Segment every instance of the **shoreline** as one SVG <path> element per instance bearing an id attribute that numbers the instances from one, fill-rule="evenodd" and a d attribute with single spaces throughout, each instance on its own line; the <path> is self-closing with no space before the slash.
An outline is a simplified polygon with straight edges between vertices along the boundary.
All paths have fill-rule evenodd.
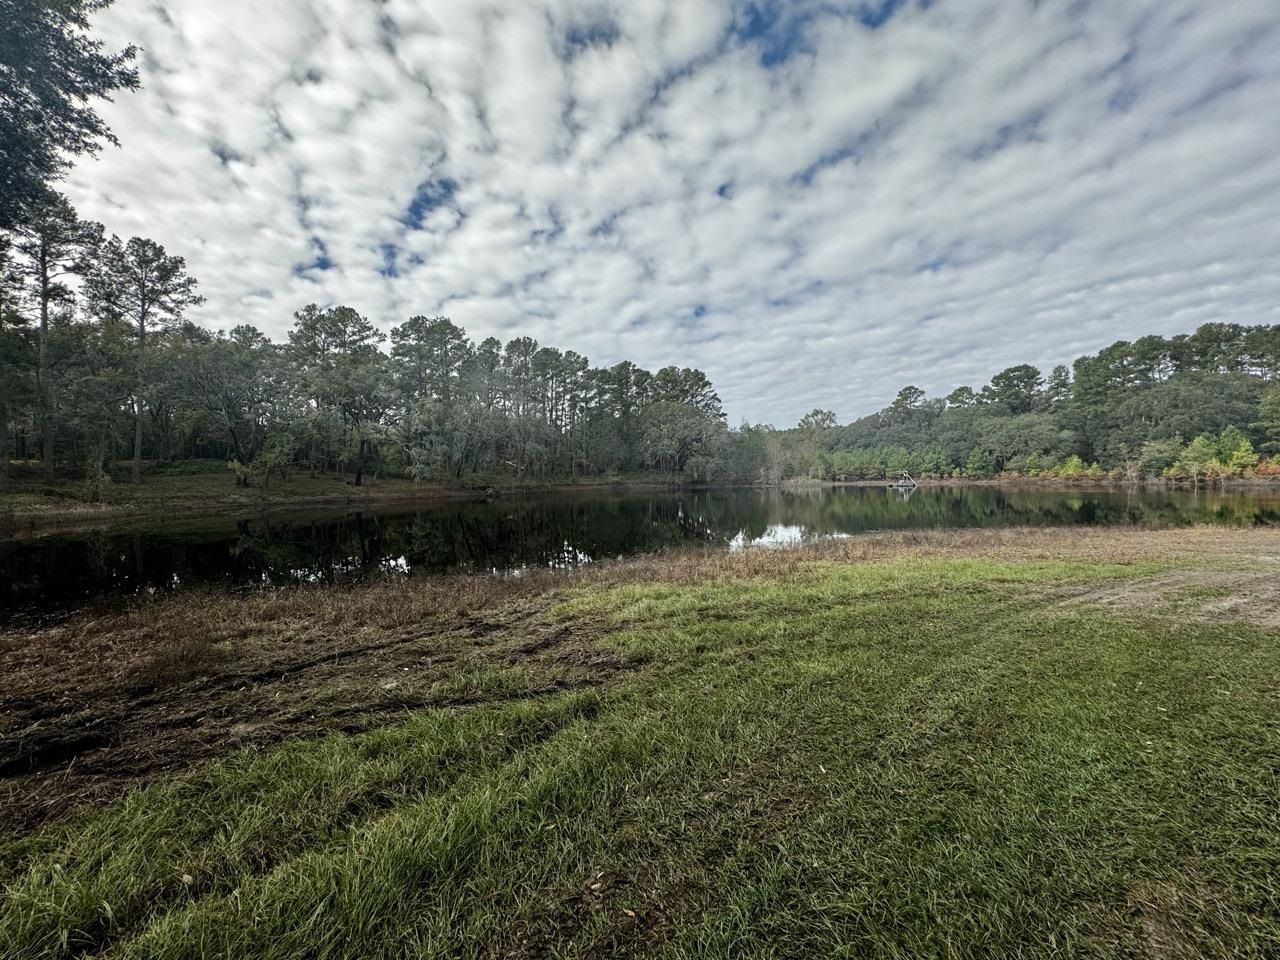
<path id="1" fill-rule="evenodd" d="M 327 511 L 339 508 L 373 511 L 455 503 L 476 503 L 516 498 L 612 492 L 737 490 L 797 492 L 849 489 L 895 489 L 890 481 L 822 481 L 774 484 L 684 483 L 653 477 L 604 477 L 537 483 L 515 483 L 478 487 L 419 484 L 400 478 L 384 478 L 358 488 L 336 478 L 294 478 L 266 488 L 234 488 L 222 475 L 155 476 L 138 487 L 122 483 L 111 488 L 120 499 L 93 504 L 76 497 L 77 484 L 66 482 L 49 486 L 33 484 L 0 491 L 0 539 L 23 539 L 146 522 L 147 526 L 171 527 L 202 518 L 250 519 L 268 513 Z M 932 489 L 989 488 L 1097 491 L 1192 492 L 1280 492 L 1280 480 L 1259 478 L 1234 478 L 1225 482 L 1199 486 L 1101 479 L 1021 478 L 959 479 L 921 478 L 916 487 Z M 208 484 L 216 476 L 217 486 Z"/>
<path id="2" fill-rule="evenodd" d="M 523 496 L 538 496 L 607 491 L 631 491 L 706 488 L 702 485 L 675 484 L 657 479 L 607 477 L 542 484 L 508 484 L 477 488 L 416 483 L 398 478 L 380 480 L 358 487 L 330 478 L 305 478 L 305 490 L 296 489 L 300 480 L 279 482 L 266 490 L 259 488 L 237 489 L 228 483 L 226 488 L 194 495 L 184 491 L 181 481 L 208 480 L 208 474 L 185 477 L 156 477 L 137 486 L 122 483 L 112 490 L 123 498 L 95 504 L 82 501 L 69 492 L 78 488 L 73 482 L 0 491 L 0 539 L 19 539 L 147 521 L 148 525 L 177 526 L 186 520 L 217 518 L 249 519 L 265 513 L 323 511 L 339 508 L 376 510 L 455 503 L 477 503 Z M 125 499 L 134 490 L 139 497 Z M 317 491 L 326 484 L 334 489 Z"/>
<path id="3" fill-rule="evenodd" d="M 1018 488 L 1068 488 L 1086 490 L 1135 489 L 1156 492 L 1205 492 L 1241 490 L 1272 490 L 1280 492 L 1280 478 L 1234 478 L 1211 484 L 1168 483 L 1152 480 L 1075 479 L 1051 477 L 1010 477 L 985 479 L 973 478 L 924 478 L 916 480 L 916 486 L 923 488 L 1003 487 Z M 777 488 L 797 490 L 837 488 L 894 488 L 894 482 L 885 480 L 861 481 L 822 481 L 810 483 L 784 483 Z"/>

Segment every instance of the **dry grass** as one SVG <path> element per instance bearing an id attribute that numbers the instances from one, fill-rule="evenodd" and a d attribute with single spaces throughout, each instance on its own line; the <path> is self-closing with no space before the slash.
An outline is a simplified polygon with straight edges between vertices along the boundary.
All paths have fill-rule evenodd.
<path id="1" fill-rule="evenodd" d="M 1280 560 L 1258 562 L 1262 569 L 1232 570 L 1179 569 L 1130 581 L 1091 586 L 1064 599 L 1061 606 L 1086 606 L 1105 609 L 1115 614 L 1165 618 L 1202 623 L 1243 622 L 1270 628 L 1280 627 Z"/>
<path id="2" fill-rule="evenodd" d="M 783 549 L 754 549 L 731 554 L 695 550 L 593 565 L 574 571 L 529 571 L 520 576 L 454 576 L 382 581 L 348 586 L 306 586 L 247 593 L 203 590 L 136 602 L 120 610 L 87 611 L 43 628 L 0 631 L 0 687 L 9 699 L 120 685 L 176 659 L 203 659 L 212 651 L 239 656 L 275 656 L 288 649 L 335 650 L 406 631 L 437 631 L 520 600 L 581 586 L 639 583 L 693 584 L 716 578 L 787 578 L 812 562 L 855 563 L 906 557 L 1024 561 L 1072 559 L 1115 564 L 1192 561 L 1228 565 L 1280 561 L 1280 533 L 1268 528 L 1244 529 L 1209 526 L 1167 530 L 1116 528 L 1025 528 L 888 532 Z"/>

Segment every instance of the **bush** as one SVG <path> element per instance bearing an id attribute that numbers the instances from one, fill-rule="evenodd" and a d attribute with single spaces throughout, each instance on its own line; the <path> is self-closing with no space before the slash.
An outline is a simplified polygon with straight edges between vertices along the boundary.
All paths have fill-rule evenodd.
<path id="1" fill-rule="evenodd" d="M 1186 446 L 1180 435 L 1169 439 L 1149 441 L 1143 444 L 1138 456 L 1139 471 L 1143 476 L 1156 477 L 1162 476 L 1180 460 Z"/>
<path id="2" fill-rule="evenodd" d="M 1249 440 L 1235 426 L 1229 426 L 1216 438 L 1209 434 L 1202 434 L 1193 439 L 1173 465 L 1166 469 L 1165 476 L 1196 481 L 1201 477 L 1217 482 L 1251 473 L 1255 475 L 1260 461 Z"/>
<path id="3" fill-rule="evenodd" d="M 964 470 L 966 476 L 979 479 L 990 479 L 996 474 L 995 465 L 990 455 L 980 448 L 975 447 L 966 462 Z"/>
<path id="4" fill-rule="evenodd" d="M 1250 476 L 1267 479 L 1280 478 L 1280 458 L 1272 458 L 1262 460 L 1248 472 Z"/>

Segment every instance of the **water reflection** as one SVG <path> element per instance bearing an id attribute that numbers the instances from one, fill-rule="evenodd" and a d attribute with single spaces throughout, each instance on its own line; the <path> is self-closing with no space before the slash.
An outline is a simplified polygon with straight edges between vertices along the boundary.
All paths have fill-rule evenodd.
<path id="1" fill-rule="evenodd" d="M 1178 493 L 1143 491 L 1022 490 L 987 488 L 857 488 L 805 491 L 710 491 L 684 494 L 586 495 L 433 506 L 409 512 L 285 513 L 235 521 L 223 520 L 123 534 L 109 532 L 0 542 L 0 613 L 43 613 L 72 608 L 94 598 L 170 591 L 197 584 L 244 586 L 339 582 L 370 576 L 414 576 L 445 571 L 509 572 L 538 567 L 571 569 L 600 560 L 690 545 L 712 549 L 781 546 L 881 529 L 1097 524 L 1181 525 L 1196 522 L 1266 525 L 1280 521 L 1280 496 L 1260 493 Z"/>

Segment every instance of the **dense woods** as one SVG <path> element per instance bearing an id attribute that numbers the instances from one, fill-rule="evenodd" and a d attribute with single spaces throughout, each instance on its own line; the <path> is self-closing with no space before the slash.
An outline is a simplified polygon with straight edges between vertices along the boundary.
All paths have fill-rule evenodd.
<path id="1" fill-rule="evenodd" d="M 669 366 L 652 373 L 629 362 L 594 368 L 586 357 L 523 337 L 475 341 L 447 317 L 412 316 L 391 327 L 389 336 L 352 306 L 307 304 L 294 313 L 286 341 L 274 342 L 249 325 L 213 332 L 186 316 L 202 300 L 183 260 L 151 239 L 107 237 L 101 225 L 83 221 L 66 199 L 48 189 L 5 234 L 3 283 L 0 294 L 0 410 L 7 475 L 11 460 L 26 461 L 46 480 L 78 477 L 92 493 L 112 478 L 140 481 L 147 467 L 224 460 L 239 485 L 265 485 L 292 470 L 334 473 L 362 485 L 371 474 L 462 482 L 558 479 L 657 471 L 678 479 L 704 482 L 875 481 L 906 471 L 925 477 L 988 478 L 1003 474 L 1070 479 L 1213 481 L 1280 474 L 1268 457 L 1280 453 L 1280 327 L 1206 324 L 1190 335 L 1122 341 L 1047 374 L 1025 363 L 999 372 L 978 390 L 965 385 L 935 399 L 916 386 L 905 386 L 885 409 L 841 427 L 830 411 L 814 410 L 789 430 L 744 424 L 731 430 L 713 385 L 701 370 Z"/>
<path id="2" fill-rule="evenodd" d="M 292 470 L 329 471 L 362 485 L 370 474 L 458 481 L 541 480 L 650 472 L 701 482 L 875 481 L 906 471 L 925 477 L 988 478 L 1003 474 L 1079 479 L 1208 481 L 1280 475 L 1280 466 L 1264 459 L 1280 452 L 1280 327 L 1208 323 L 1189 335 L 1122 341 L 1048 373 L 1024 364 L 998 372 L 980 389 L 962 385 L 935 399 L 916 386 L 905 386 L 887 408 L 842 427 L 830 411 L 814 410 L 789 430 L 744 424 L 731 430 L 713 385 L 701 370 L 669 366 L 652 373 L 629 362 L 594 368 L 580 353 L 540 344 L 530 336 L 476 342 L 447 317 L 413 316 L 383 331 L 353 306 L 307 304 L 295 312 L 286 340 L 276 343 L 249 325 L 214 332 L 191 321 L 187 313 L 203 301 L 184 261 L 151 239 L 106 237 L 102 225 L 82 220 L 65 197 L 47 189 L 4 236 L 0 313 L 0 422 L 6 456 L 0 457 L 0 478 L 14 460 L 29 461 L 47 482 L 62 476 L 82 479 L 91 495 L 112 477 L 140 482 L 146 467 L 184 461 L 225 461 L 239 485 L 263 485 Z"/>
<path id="3" fill-rule="evenodd" d="M 1165 479 L 1190 482 L 1218 481 L 1232 477 L 1272 477 L 1280 475 L 1280 460 L 1266 461 L 1280 452 L 1280 326 L 1209 323 L 1188 335 L 1120 341 L 1045 374 L 1031 365 L 1017 365 L 995 374 L 981 390 L 961 385 L 944 397 L 930 398 L 916 386 L 905 386 L 887 408 L 842 427 L 825 411 L 812 411 L 791 434 L 790 461 L 773 468 L 780 473 L 838 480 L 879 479 L 906 470 L 926 476 L 987 478 L 1002 474 L 1071 479 Z"/>
<path id="4" fill-rule="evenodd" d="M 885 479 L 905 470 L 920 476 L 986 478 L 1004 474 L 1080 479 L 1166 478 L 1196 482 L 1280 474 L 1265 458 L 1280 452 L 1280 327 L 1207 324 L 1191 335 L 1120 342 L 1045 375 L 1029 364 L 1007 368 L 978 390 L 963 385 L 936 399 L 909 385 L 884 410 L 842 426 L 829 411 L 815 410 L 790 429 L 743 424 L 731 430 L 713 385 L 701 370 L 668 366 L 653 373 L 628 362 L 594 368 L 586 357 L 523 337 L 475 341 L 447 317 L 412 316 L 384 333 L 353 307 L 305 305 L 295 313 L 286 341 L 274 342 L 249 325 L 213 332 L 185 317 L 201 297 L 182 260 L 147 238 L 104 238 L 101 226 L 82 222 L 64 199 L 53 195 L 10 235 L 8 281 L 0 336 L 1 406 L 8 459 L 31 461 L 47 480 L 73 475 L 93 486 L 112 477 L 140 480 L 145 467 L 184 461 L 225 460 L 238 485 L 263 484 L 292 470 L 331 471 L 359 485 L 380 474 L 449 481 L 542 480 L 655 471 L 685 480 L 712 482 L 860 481 Z"/>
<path id="5" fill-rule="evenodd" d="M 3 415 L 8 459 L 38 460 L 46 480 L 65 473 L 101 483 L 127 458 L 131 480 L 140 480 L 144 462 L 225 459 L 239 484 L 262 483 L 290 470 L 335 471 L 361 485 L 369 473 L 393 472 L 420 479 L 499 474 L 541 478 L 654 470 L 710 481 L 723 475 L 729 437 L 719 399 L 702 371 L 671 366 L 652 373 L 627 362 L 593 369 L 585 357 L 522 338 L 474 342 L 447 317 L 414 316 L 391 328 L 389 337 L 353 307 L 307 305 L 296 311 L 286 342 L 274 343 L 250 326 L 215 333 L 186 320 L 186 311 L 201 300 L 182 260 L 147 238 L 104 239 L 101 226 L 81 223 L 65 199 L 52 195 L 13 235 L 0 358 L 4 365 Z"/>

